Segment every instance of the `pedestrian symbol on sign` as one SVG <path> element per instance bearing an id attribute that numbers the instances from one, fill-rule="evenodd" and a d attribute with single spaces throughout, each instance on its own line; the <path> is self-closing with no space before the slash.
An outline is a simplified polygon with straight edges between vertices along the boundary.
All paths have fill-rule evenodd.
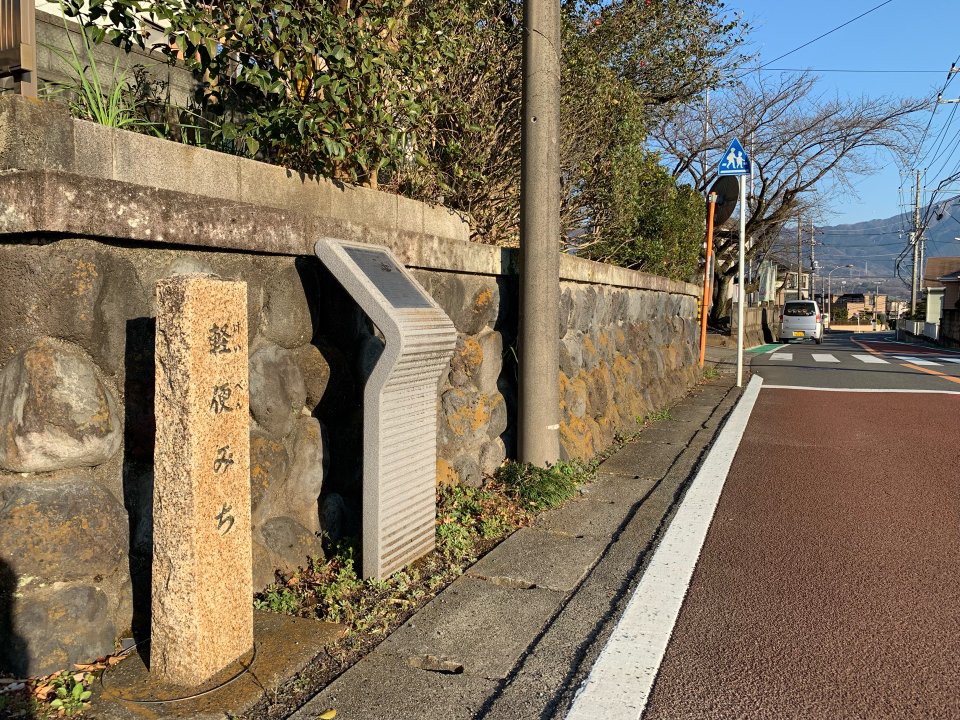
<path id="1" fill-rule="evenodd" d="M 746 175 L 750 173 L 750 161 L 742 146 L 738 140 L 734 139 L 723 156 L 719 165 L 718 174 L 722 176 L 727 175 Z"/>

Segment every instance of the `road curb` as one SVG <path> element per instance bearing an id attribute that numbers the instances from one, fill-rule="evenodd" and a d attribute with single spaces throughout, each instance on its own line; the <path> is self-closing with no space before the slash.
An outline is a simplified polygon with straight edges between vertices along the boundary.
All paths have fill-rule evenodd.
<path id="1" fill-rule="evenodd" d="M 600 717 L 610 720 L 635 720 L 642 715 L 668 644 L 724 484 L 762 385 L 762 378 L 754 375 L 710 450 L 612 634 L 575 698 L 566 720 L 593 720 Z"/>

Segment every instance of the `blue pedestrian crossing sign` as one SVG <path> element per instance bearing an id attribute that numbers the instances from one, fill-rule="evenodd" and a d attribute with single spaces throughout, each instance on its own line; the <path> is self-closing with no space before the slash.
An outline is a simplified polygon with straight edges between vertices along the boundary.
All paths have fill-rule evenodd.
<path id="1" fill-rule="evenodd" d="M 748 175 L 750 172 L 750 161 L 738 139 L 733 140 L 721 159 L 718 170 L 719 176 L 733 176 Z"/>

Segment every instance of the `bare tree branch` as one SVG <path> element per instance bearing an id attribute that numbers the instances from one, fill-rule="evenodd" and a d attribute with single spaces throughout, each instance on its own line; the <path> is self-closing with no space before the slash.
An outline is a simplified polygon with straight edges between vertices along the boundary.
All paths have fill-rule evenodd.
<path id="1" fill-rule="evenodd" d="M 747 213 L 747 234 L 752 238 L 748 251 L 750 257 L 764 256 L 776 244 L 785 225 L 800 213 L 807 215 L 824 207 L 823 182 L 829 179 L 835 192 L 855 194 L 852 178 L 875 172 L 877 150 L 889 151 L 901 163 L 914 146 L 913 141 L 920 128 L 913 114 L 928 106 L 928 101 L 911 99 L 826 97 L 816 92 L 817 77 L 808 73 L 761 76 L 757 81 L 735 83 L 710 97 L 709 114 L 703 100 L 685 106 L 681 111 L 663 121 L 653 130 L 651 139 L 662 152 L 678 180 L 689 182 L 701 192 L 706 192 L 715 178 L 717 159 L 735 136 L 743 142 L 756 168 L 756 180 Z M 730 278 L 736 271 L 737 235 L 729 231 L 717 235 L 717 273 L 720 278 Z"/>

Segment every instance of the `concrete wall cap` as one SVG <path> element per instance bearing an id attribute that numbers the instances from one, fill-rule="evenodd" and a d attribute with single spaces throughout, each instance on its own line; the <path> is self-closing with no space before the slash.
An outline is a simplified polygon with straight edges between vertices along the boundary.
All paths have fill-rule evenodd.
<path id="1" fill-rule="evenodd" d="M 511 275 L 519 272 L 518 250 L 470 242 L 470 226 L 457 211 L 366 188 L 340 184 L 264 163 L 72 119 L 62 107 L 14 96 L 0 98 L 0 193 L 6 209 L 0 216 L 0 233 L 58 232 L 142 242 L 294 255 L 311 255 L 316 238 L 323 236 L 386 245 L 409 267 L 483 275 Z M 699 296 L 699 286 L 563 254 L 560 259 L 561 280 Z"/>

